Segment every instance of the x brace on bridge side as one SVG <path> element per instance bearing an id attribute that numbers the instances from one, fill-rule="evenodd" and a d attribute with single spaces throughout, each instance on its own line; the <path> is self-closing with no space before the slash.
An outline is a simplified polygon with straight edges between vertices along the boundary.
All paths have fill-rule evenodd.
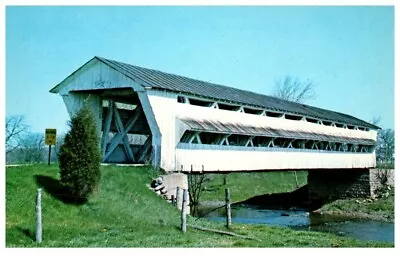
<path id="1" fill-rule="evenodd" d="M 133 115 L 128 121 L 125 128 L 123 125 L 118 111 L 114 103 L 111 104 L 109 105 L 112 106 L 113 110 L 110 110 L 114 113 L 115 119 L 115 123 L 117 127 L 118 131 L 118 134 L 114 136 L 115 137 L 111 140 L 110 145 L 107 149 L 103 148 L 103 152 L 107 152 L 104 156 L 103 161 L 106 161 L 117 147 L 119 143 L 123 140 L 124 149 L 127 154 L 130 161 L 135 161 L 132 151 L 130 147 L 130 143 L 127 134 L 128 132 L 133 126 L 139 117 L 140 113 L 140 109 L 141 108 L 137 107 Z M 109 119 L 108 121 L 108 116 L 107 116 L 106 125 L 108 125 Z M 103 145 L 107 144 L 103 140 Z M 107 113 L 109 114 L 108 115 L 113 115 L 111 114 Z"/>
<path id="2" fill-rule="evenodd" d="M 142 147 L 143 149 L 139 157 L 138 161 L 140 162 L 144 160 L 145 160 L 145 159 L 148 154 L 148 152 L 151 148 L 152 144 L 152 139 L 150 135 L 145 142 Z"/>
<path id="3" fill-rule="evenodd" d="M 111 124 L 113 109 L 114 104 L 112 100 L 108 101 L 108 103 L 109 103 L 105 126 L 104 129 L 102 137 L 101 147 L 102 149 L 102 156 L 104 157 L 106 152 L 107 141 L 111 125 Z M 104 161 L 106 159 L 103 159 L 103 160 Z"/>

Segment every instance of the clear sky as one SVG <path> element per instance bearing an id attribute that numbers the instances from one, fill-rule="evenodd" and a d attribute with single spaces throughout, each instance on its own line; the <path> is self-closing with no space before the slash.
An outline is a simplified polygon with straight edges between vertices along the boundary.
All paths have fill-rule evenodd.
<path id="1" fill-rule="evenodd" d="M 389 6 L 320 7 L 310 6 L 292 7 L 288 6 L 224 7 L 138 7 L 134 6 L 104 7 L 41 7 L 6 6 L 6 115 L 25 115 L 32 131 L 43 132 L 45 128 L 57 128 L 61 133 L 66 131 L 69 117 L 61 96 L 49 93 L 50 89 L 94 56 L 99 56 L 150 68 L 265 94 L 271 94 L 276 80 L 286 75 L 292 75 L 304 79 L 311 79 L 316 85 L 316 99 L 306 103 L 319 107 L 346 113 L 367 121 L 376 116 L 382 116 L 380 127 L 385 128 L 394 128 L 394 8 Z"/>

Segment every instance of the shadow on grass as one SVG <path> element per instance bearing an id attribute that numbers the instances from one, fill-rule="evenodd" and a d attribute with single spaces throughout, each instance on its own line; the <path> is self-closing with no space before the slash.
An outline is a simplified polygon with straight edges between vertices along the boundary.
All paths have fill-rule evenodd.
<path id="1" fill-rule="evenodd" d="M 32 232 L 27 228 L 17 227 L 17 230 L 22 233 L 27 237 L 31 239 L 32 241 L 36 241 L 36 236 L 34 232 Z"/>
<path id="2" fill-rule="evenodd" d="M 77 198 L 74 197 L 69 194 L 67 188 L 62 185 L 60 181 L 51 177 L 43 175 L 35 175 L 34 177 L 38 186 L 42 188 L 54 198 L 66 204 L 70 204 L 79 205 L 85 204 L 87 201 L 87 199 Z"/>

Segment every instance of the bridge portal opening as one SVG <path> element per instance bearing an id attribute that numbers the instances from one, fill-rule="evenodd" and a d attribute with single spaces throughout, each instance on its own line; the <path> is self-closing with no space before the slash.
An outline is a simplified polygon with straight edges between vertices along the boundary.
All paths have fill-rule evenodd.
<path id="1" fill-rule="evenodd" d="M 151 162 L 152 143 L 152 134 L 141 104 L 137 94 L 131 90 L 126 92 L 114 90 L 108 90 L 101 95 L 102 126 L 101 124 L 101 145 L 102 161 L 105 163 L 147 163 Z"/>

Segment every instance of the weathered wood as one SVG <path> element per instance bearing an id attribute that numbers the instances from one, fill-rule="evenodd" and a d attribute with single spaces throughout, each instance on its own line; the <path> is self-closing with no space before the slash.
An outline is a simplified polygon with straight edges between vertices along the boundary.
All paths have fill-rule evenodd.
<path id="1" fill-rule="evenodd" d="M 231 224 L 231 211 L 230 196 L 230 192 L 229 188 L 227 188 L 225 189 L 226 201 L 226 224 L 227 228 L 230 228 Z"/>
<path id="2" fill-rule="evenodd" d="M 114 137 L 110 143 L 110 145 L 104 158 L 104 160 L 108 159 L 108 158 L 116 148 L 121 140 L 126 136 L 127 136 L 127 133 L 131 128 L 138 118 L 140 114 L 140 110 L 139 112 L 138 108 L 132 118 L 128 121 L 127 127 L 121 132 L 120 132 L 115 136 Z M 119 112 L 115 111 L 114 114 Z"/>
<path id="3" fill-rule="evenodd" d="M 183 189 L 182 202 L 181 220 L 181 228 L 182 232 L 186 233 L 186 208 L 187 194 L 187 190 L 185 189 Z"/>
<path id="4" fill-rule="evenodd" d="M 151 147 L 151 141 L 152 143 L 151 136 L 149 136 L 144 144 L 142 148 L 142 152 L 141 152 L 139 157 L 138 160 L 139 162 L 145 159 L 146 156 Z"/>
<path id="5" fill-rule="evenodd" d="M 110 100 L 108 106 L 108 110 L 104 128 L 102 138 L 102 153 L 103 161 L 105 160 L 104 157 L 105 156 L 108 137 L 110 130 L 112 118 L 113 108 L 112 110 L 114 103 L 113 105 L 113 101 Z"/>
<path id="6" fill-rule="evenodd" d="M 178 185 L 176 188 L 176 196 L 175 194 L 176 201 L 176 205 L 179 209 L 179 205 L 178 205 L 180 198 L 179 194 L 180 190 L 180 188 Z"/>
<path id="7" fill-rule="evenodd" d="M 171 202 L 173 206 L 176 206 L 176 203 L 174 195 L 171 195 Z"/>
<path id="8" fill-rule="evenodd" d="M 116 106 L 114 106 L 114 110 L 115 122 L 119 133 L 122 134 L 123 145 L 130 161 L 135 161 L 132 151 L 130 147 L 130 143 L 127 134 L 128 132 L 131 128 L 138 118 L 140 112 L 138 107 L 137 109 L 136 109 L 134 117 L 130 120 L 129 120 L 126 128 L 125 129 L 121 119 Z"/>
<path id="9" fill-rule="evenodd" d="M 218 230 L 206 228 L 195 226 L 188 224 L 187 226 L 192 228 L 204 231 L 213 232 L 215 233 L 227 235 L 241 238 L 245 239 L 254 240 L 261 242 L 261 240 L 256 238 L 246 236 L 237 234 L 232 232 Z"/>
<path id="10" fill-rule="evenodd" d="M 36 203 L 36 242 L 41 243 L 42 241 L 42 216 L 41 197 L 41 193 L 42 189 L 40 187 L 38 190 L 37 188 Z"/>

